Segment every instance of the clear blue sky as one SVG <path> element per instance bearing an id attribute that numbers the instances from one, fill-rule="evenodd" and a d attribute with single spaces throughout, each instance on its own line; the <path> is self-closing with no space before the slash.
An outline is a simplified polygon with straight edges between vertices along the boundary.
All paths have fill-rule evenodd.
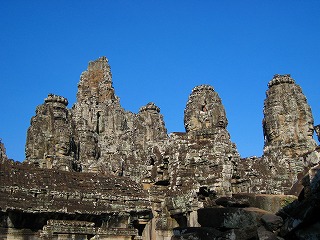
<path id="1" fill-rule="evenodd" d="M 24 148 L 26 137 L 26 132 L 37 105 L 42 104 L 48 93 L 54 93 L 68 98 L 70 108 L 76 100 L 77 85 L 80 75 L 87 67 L 88 62 L 102 56 L 106 56 L 111 66 L 116 94 L 120 97 L 122 106 L 127 110 L 137 112 L 139 107 L 151 101 L 160 107 L 165 120 L 168 132 L 184 131 L 183 114 L 188 97 L 193 87 L 202 84 L 211 84 L 219 94 L 226 109 L 232 141 L 236 143 L 241 156 L 261 155 L 263 147 L 262 119 L 263 103 L 268 83 L 276 73 L 283 74 L 290 73 L 303 90 L 311 106 L 316 124 L 320 124 L 320 1 L 316 0 L 265 1 L 171 0 L 154 0 L 138 1 L 127 0 L 111 1 L 105 0 L 49 1 L 37 0 L 29 1 L 1 0 L 0 5 L 0 60 L 0 91 L 1 99 L 0 136 L 6 147 L 8 157 L 20 161 L 24 160 Z"/>

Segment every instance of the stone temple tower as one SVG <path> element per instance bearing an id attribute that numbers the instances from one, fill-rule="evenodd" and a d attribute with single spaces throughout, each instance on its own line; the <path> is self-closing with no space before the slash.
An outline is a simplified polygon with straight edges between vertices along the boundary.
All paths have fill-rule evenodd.
<path id="1" fill-rule="evenodd" d="M 228 123 L 225 111 L 218 93 L 214 91 L 213 87 L 208 85 L 201 85 L 194 88 L 188 100 L 186 108 L 185 107 L 184 123 L 186 131 L 190 136 L 216 136 L 216 142 L 220 142 L 229 141 L 230 137 L 228 132 L 226 129 Z"/>
<path id="2" fill-rule="evenodd" d="M 57 168 L 61 170 L 68 170 L 72 169 L 75 162 L 75 150 L 72 138 L 73 132 L 71 121 L 70 111 L 67 109 L 68 101 L 66 98 L 52 94 L 49 94 L 44 103 L 36 108 L 36 116 L 32 117 L 30 126 L 27 133 L 27 140 L 25 152 L 26 152 L 26 160 L 35 165 L 44 168 Z"/>
<path id="3" fill-rule="evenodd" d="M 313 151 L 317 145 L 313 137 L 314 128 L 313 123 L 313 117 L 309 106 L 300 86 L 296 84 L 289 74 L 284 75 L 275 75 L 272 80 L 267 84 L 269 88 L 266 93 L 266 98 L 264 102 L 264 115 L 263 124 L 264 138 L 265 142 L 264 147 L 263 163 L 267 167 L 269 174 L 267 182 L 269 186 L 273 186 L 273 192 L 278 193 L 288 192 L 291 188 L 298 180 L 297 175 L 305 170 L 306 163 L 302 157 L 305 153 Z M 279 189 L 275 192 L 274 189 Z"/>
<path id="4" fill-rule="evenodd" d="M 89 62 L 88 69 L 81 74 L 78 86 L 77 101 L 71 109 L 67 109 L 68 102 L 66 98 L 52 94 L 45 99 L 45 103 L 37 107 L 36 114 L 32 119 L 28 134 L 26 146 L 26 158 L 28 162 L 43 168 L 51 168 L 72 171 L 107 173 L 129 176 L 138 181 L 144 177 L 145 163 L 145 151 L 149 146 L 167 139 L 167 131 L 159 108 L 153 103 L 149 103 L 141 108 L 138 114 L 127 111 L 120 105 L 120 99 L 116 96 L 112 81 L 112 75 L 107 57 L 101 57 L 96 60 Z"/>
<path id="5" fill-rule="evenodd" d="M 264 113 L 263 126 L 265 142 L 264 149 L 264 155 L 270 156 L 275 155 L 280 155 L 283 157 L 293 158 L 310 151 L 314 150 L 316 143 L 313 138 L 314 127 L 313 124 L 314 122 L 310 107 L 307 102 L 307 100 L 301 89 L 289 75 L 275 75 L 268 85 L 269 89 L 266 93 L 267 98 L 265 99 L 264 106 Z"/>
<path id="6" fill-rule="evenodd" d="M 197 169 L 199 176 L 203 177 L 206 176 L 206 182 L 194 176 L 197 180 L 220 194 L 225 194 L 231 191 L 230 181 L 234 174 L 235 165 L 239 162 L 240 157 L 235 144 L 231 142 L 229 133 L 227 129 L 228 122 L 224 107 L 218 94 L 211 85 L 201 85 L 194 88 L 188 99 L 184 113 L 184 123 L 186 131 L 186 136 L 188 140 L 188 153 L 185 159 L 186 163 L 190 162 L 195 164 L 200 167 Z M 201 146 L 202 150 L 199 150 L 199 146 Z M 215 180 L 219 178 L 219 182 Z"/>
<path id="7" fill-rule="evenodd" d="M 155 104 L 150 103 L 143 107 L 138 114 L 127 111 L 121 106 L 119 97 L 116 96 L 112 81 L 112 76 L 109 63 L 107 57 L 100 57 L 99 59 L 90 62 L 87 70 L 82 73 L 80 79 L 78 86 L 77 101 L 72 109 L 72 116 L 75 127 L 75 138 L 78 143 L 79 161 L 83 171 L 94 172 L 111 172 L 117 175 L 127 175 L 136 179 L 141 177 L 141 168 L 137 167 L 143 156 L 144 152 L 143 150 L 150 142 L 167 139 L 167 135 L 166 130 L 160 110 Z"/>
<path id="8" fill-rule="evenodd" d="M 109 100 L 113 100 L 117 97 L 115 97 L 114 89 L 112 85 L 112 76 L 110 67 L 108 61 L 107 57 L 102 57 L 94 61 L 89 62 L 88 69 L 81 74 L 80 81 L 78 85 L 78 89 L 77 98 L 78 102 L 85 102 L 90 101 L 93 103 L 103 103 Z"/>

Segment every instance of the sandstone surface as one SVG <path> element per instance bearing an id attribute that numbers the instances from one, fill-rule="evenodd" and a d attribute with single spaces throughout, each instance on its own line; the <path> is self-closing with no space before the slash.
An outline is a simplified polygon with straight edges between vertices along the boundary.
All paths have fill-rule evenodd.
<path id="1" fill-rule="evenodd" d="M 289 75 L 275 75 L 268 85 L 264 107 L 263 131 L 265 140 L 264 153 L 261 157 L 241 158 L 227 130 L 228 123 L 226 111 L 218 94 L 211 85 L 199 85 L 192 90 L 184 111 L 185 132 L 176 132 L 168 134 L 159 108 L 152 101 L 141 107 L 138 113 L 127 112 L 122 106 L 113 86 L 111 70 L 107 57 L 102 57 L 89 63 L 88 69 L 81 74 L 77 95 L 77 101 L 70 109 L 66 98 L 51 93 L 37 109 L 27 133 L 26 150 L 26 160 L 22 163 L 8 161 L 4 146 L 0 141 L 0 234 L 3 239 L 23 239 L 28 236 L 34 239 L 151 239 L 157 240 L 186 239 L 258 239 L 277 238 L 279 234 L 287 240 L 292 236 L 307 236 L 306 231 L 318 230 L 319 221 L 313 217 L 293 210 L 290 206 L 300 205 L 306 211 L 318 211 L 317 203 L 307 209 L 307 204 L 316 201 L 319 190 L 318 168 L 320 161 L 319 148 L 313 138 L 314 129 L 319 134 L 319 126 L 314 126 L 311 110 L 301 89 Z M 308 223 L 309 219 L 312 223 L 311 230 L 307 230 L 299 221 Z M 278 211 L 281 218 L 274 215 Z M 314 233 L 309 236 L 319 236 Z"/>

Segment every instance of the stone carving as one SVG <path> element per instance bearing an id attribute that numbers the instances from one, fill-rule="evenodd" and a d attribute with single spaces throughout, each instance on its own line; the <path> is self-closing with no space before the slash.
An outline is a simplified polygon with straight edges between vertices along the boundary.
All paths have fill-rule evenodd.
<path id="1" fill-rule="evenodd" d="M 201 85 L 194 88 L 189 96 L 184 113 L 184 124 L 186 132 L 168 134 L 159 108 L 152 101 L 141 108 L 137 114 L 123 109 L 113 87 L 111 70 L 106 56 L 89 63 L 88 69 L 81 74 L 77 95 L 77 101 L 69 110 L 67 98 L 51 94 L 37 108 L 27 133 L 26 152 L 26 162 L 16 163 L 7 160 L 4 145 L 0 143 L 0 195 L 0 237 L 24 236 L 28 234 L 36 239 L 57 238 L 116 239 L 184 239 L 188 236 L 200 238 L 207 232 L 217 237 L 227 238 L 233 235 L 240 239 L 253 239 L 266 236 L 275 236 L 282 223 L 278 217 L 262 210 L 246 207 L 259 207 L 274 213 L 285 200 L 294 198 L 280 195 L 290 193 L 299 195 L 303 187 L 300 181 L 305 173 L 319 164 L 320 154 L 313 137 L 314 128 L 319 133 L 319 126 L 314 127 L 311 110 L 301 89 L 289 75 L 275 75 L 268 85 L 267 97 L 264 104 L 263 128 L 265 139 L 264 154 L 260 157 L 252 157 L 241 159 L 235 144 L 231 143 L 226 112 L 218 94 L 211 85 Z M 270 228 L 272 220 L 277 220 L 276 230 Z M 32 217 L 34 225 L 23 219 Z M 211 223 L 207 218 L 218 215 Z M 243 223 L 246 229 L 239 230 Z M 229 231 L 220 231 L 226 227 Z M 276 198 L 270 194 L 278 194 Z"/>
<path id="2" fill-rule="evenodd" d="M 317 145 L 313 137 L 314 128 L 313 125 L 313 117 L 309 106 L 300 86 L 298 86 L 292 78 L 288 75 L 275 75 L 268 85 L 269 86 L 264 104 L 264 111 L 263 128 L 265 140 L 263 161 L 268 165 L 271 172 L 270 181 L 273 181 L 275 185 L 282 185 L 285 191 L 289 191 L 292 185 L 297 179 L 297 175 L 304 171 L 304 163 L 301 159 L 301 156 L 314 150 Z"/>
<path id="3" fill-rule="evenodd" d="M 171 139 L 169 144 L 172 152 L 170 165 L 178 165 L 172 171 L 171 175 L 176 174 L 176 182 L 172 184 L 175 189 L 187 184 L 188 178 L 190 182 L 196 181 L 199 188 L 203 185 L 209 191 L 213 191 L 219 194 L 226 195 L 231 192 L 231 187 L 230 183 L 233 172 L 233 164 L 239 161 L 240 157 L 234 144 L 230 140 L 230 135 L 226 129 L 228 123 L 224 107 L 218 94 L 214 91 L 213 87 L 206 85 L 201 85 L 194 88 L 189 97 L 185 110 L 185 116 L 184 120 L 186 131 L 186 136 L 180 136 L 178 135 Z M 188 170 L 195 173 L 189 176 L 185 176 L 184 170 Z M 181 178 L 185 182 L 181 184 Z M 220 179 L 219 181 L 213 179 Z M 199 191 L 199 189 L 194 190 Z"/>
<path id="4" fill-rule="evenodd" d="M 44 168 L 55 168 L 63 170 L 71 170 L 73 165 L 75 153 L 74 151 L 72 139 L 73 133 L 70 112 L 67 108 L 68 102 L 66 98 L 52 94 L 49 94 L 44 103 L 37 107 L 36 114 L 31 120 L 31 125 L 27 132 L 26 154 L 26 158 L 35 165 Z"/>
<path id="5" fill-rule="evenodd" d="M 292 158 L 313 150 L 316 146 L 313 136 L 314 127 L 313 126 L 313 118 L 310 107 L 307 103 L 306 97 L 303 94 L 301 89 L 289 75 L 275 75 L 268 85 L 270 89 L 266 92 L 267 97 L 264 104 L 264 112 L 263 127 L 265 139 L 264 154 L 267 155 L 279 150 L 284 157 Z"/>
<path id="6" fill-rule="evenodd" d="M 224 108 L 221 102 L 219 95 L 214 91 L 213 87 L 206 85 L 201 85 L 194 88 L 191 95 L 189 97 L 185 111 L 185 117 L 184 121 L 186 132 L 201 132 L 206 131 L 210 134 L 210 131 L 219 127 L 222 128 L 226 128 L 227 124 L 228 124 Z"/>
<path id="7" fill-rule="evenodd" d="M 88 70 L 82 73 L 78 86 L 77 101 L 70 111 L 66 107 L 68 102 L 65 98 L 54 95 L 49 95 L 44 104 L 37 108 L 36 115 L 32 120 L 28 132 L 26 148 L 26 160 L 41 167 L 62 169 L 72 171 L 97 172 L 110 172 L 116 175 L 127 175 L 134 179 L 139 180 L 143 178 L 143 171 L 137 171 L 141 168 L 146 171 L 146 165 L 139 160 L 144 157 L 144 150 L 150 142 L 160 141 L 167 138 L 167 133 L 160 110 L 154 103 L 150 103 L 140 109 L 139 114 L 134 114 L 123 109 L 112 85 L 112 77 L 107 58 L 103 57 L 89 63 Z"/>
<path id="8" fill-rule="evenodd" d="M 108 60 L 106 57 L 102 57 L 94 61 L 89 62 L 88 70 L 82 73 L 79 81 L 77 97 L 78 102 L 102 103 L 109 101 L 113 101 L 117 99 L 114 93 L 114 89 L 112 85 L 112 76 L 109 64 L 108 65 Z"/>

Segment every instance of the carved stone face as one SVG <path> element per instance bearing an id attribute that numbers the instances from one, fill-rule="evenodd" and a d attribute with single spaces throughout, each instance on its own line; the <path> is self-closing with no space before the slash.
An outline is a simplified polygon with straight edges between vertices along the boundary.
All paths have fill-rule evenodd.
<path id="1" fill-rule="evenodd" d="M 277 75 L 275 80 L 273 79 L 269 84 L 269 89 L 267 92 L 267 98 L 264 103 L 264 115 L 263 126 L 265 138 L 265 147 L 270 146 L 274 148 L 279 148 L 280 152 L 284 151 L 283 146 L 292 146 L 292 149 L 296 148 L 296 150 L 290 150 L 293 154 L 300 154 L 300 148 L 307 152 L 312 149 L 315 145 L 313 138 L 313 119 L 310 108 L 299 86 L 295 84 L 293 80 L 286 75 L 285 76 Z"/>
<path id="2" fill-rule="evenodd" d="M 307 126 L 307 136 L 312 137 L 313 137 L 313 134 L 315 129 L 313 125 L 313 123 L 309 123 Z"/>
<path id="3" fill-rule="evenodd" d="M 53 115 L 55 119 L 60 119 L 65 120 L 67 117 L 67 112 L 68 112 L 66 108 L 65 107 L 63 108 L 59 106 L 53 106 L 53 110 L 52 108 Z"/>
<path id="4" fill-rule="evenodd" d="M 218 118 L 217 116 L 217 121 L 214 125 L 219 127 L 226 128 L 227 124 L 227 120 L 226 115 L 224 109 L 222 105 L 221 104 L 218 108 L 217 114 Z"/>
<path id="5" fill-rule="evenodd" d="M 216 92 L 211 88 L 205 85 L 195 88 L 191 94 L 185 110 L 185 125 L 186 131 L 195 131 L 213 129 L 219 127 L 225 128 L 227 125 L 227 121 L 225 111 L 220 98 Z"/>

